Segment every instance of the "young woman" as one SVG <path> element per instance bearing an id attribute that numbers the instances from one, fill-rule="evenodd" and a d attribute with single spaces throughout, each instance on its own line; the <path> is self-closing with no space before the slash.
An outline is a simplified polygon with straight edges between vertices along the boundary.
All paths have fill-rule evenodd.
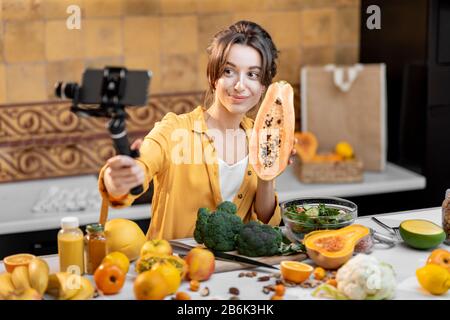
<path id="1" fill-rule="evenodd" d="M 259 106 L 266 90 L 276 73 L 277 50 L 270 36 L 261 26 L 249 21 L 239 21 L 228 28 L 216 34 L 208 50 L 209 56 L 207 71 L 209 86 L 205 101 L 207 108 L 200 106 L 188 114 L 177 115 L 170 112 L 159 122 L 155 126 L 145 138 L 140 148 L 140 158 L 136 159 L 120 155 L 111 158 L 100 172 L 99 187 L 103 197 L 113 207 L 129 206 L 138 197 L 129 194 L 129 190 L 138 185 L 147 186 L 153 178 L 154 186 L 151 223 L 146 237 L 168 239 L 192 237 L 199 207 L 207 207 L 213 210 L 224 200 L 233 201 L 237 207 L 237 213 L 245 222 L 256 219 L 271 225 L 278 225 L 281 219 L 277 196 L 274 191 L 274 182 L 259 180 L 248 160 L 248 147 L 253 121 L 245 114 Z"/>

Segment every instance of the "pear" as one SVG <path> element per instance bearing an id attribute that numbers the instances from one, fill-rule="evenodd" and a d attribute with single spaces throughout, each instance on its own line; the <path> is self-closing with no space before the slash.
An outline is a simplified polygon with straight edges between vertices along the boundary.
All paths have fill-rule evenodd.
<path id="1" fill-rule="evenodd" d="M 13 273 L 12 271 L 11 278 L 12 282 L 17 290 L 24 290 L 30 288 L 31 286 L 28 273 L 28 268 L 25 266 L 19 266 L 15 268 L 14 267 Z"/>
<path id="2" fill-rule="evenodd" d="M 88 279 L 84 277 L 81 277 L 81 286 L 79 290 L 75 295 L 76 296 L 71 297 L 70 300 L 86 300 L 91 299 L 94 295 L 95 290 L 94 287 Z"/>
<path id="3" fill-rule="evenodd" d="M 49 279 L 47 288 L 46 292 L 51 295 L 61 300 L 67 300 L 73 298 L 77 294 L 81 287 L 81 276 L 67 272 L 57 272 L 49 275 Z"/>
<path id="4" fill-rule="evenodd" d="M 14 283 L 13 285 L 11 274 L 6 272 L 7 273 L 0 274 L 0 300 L 2 299 L 6 299 L 7 296 L 15 290 Z"/>
<path id="5" fill-rule="evenodd" d="M 39 258 L 36 258 L 29 262 L 28 269 L 30 283 L 32 288 L 37 290 L 41 295 L 45 293 L 48 285 L 49 273 L 49 268 L 47 262 Z"/>

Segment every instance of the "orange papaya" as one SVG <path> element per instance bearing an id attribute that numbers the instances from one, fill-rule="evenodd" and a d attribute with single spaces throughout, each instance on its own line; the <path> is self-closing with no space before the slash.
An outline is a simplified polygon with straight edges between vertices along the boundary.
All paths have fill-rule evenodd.
<path id="1" fill-rule="evenodd" d="M 263 180 L 272 180 L 282 172 L 287 166 L 294 144 L 295 123 L 294 98 L 293 88 L 290 84 L 284 81 L 279 81 L 270 85 L 258 111 L 255 121 L 249 145 L 249 159 L 258 177 Z"/>

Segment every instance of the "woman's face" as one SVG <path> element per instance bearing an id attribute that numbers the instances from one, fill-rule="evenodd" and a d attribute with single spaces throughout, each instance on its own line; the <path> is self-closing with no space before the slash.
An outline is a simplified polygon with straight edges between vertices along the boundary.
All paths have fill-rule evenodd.
<path id="1" fill-rule="evenodd" d="M 233 44 L 230 49 L 227 59 L 227 63 L 221 77 L 217 80 L 216 85 L 215 96 L 216 102 L 220 102 L 230 113 L 237 114 L 244 114 L 254 107 L 258 103 L 265 88 L 260 82 L 261 72 L 261 57 L 258 51 L 250 46 L 238 44 Z"/>

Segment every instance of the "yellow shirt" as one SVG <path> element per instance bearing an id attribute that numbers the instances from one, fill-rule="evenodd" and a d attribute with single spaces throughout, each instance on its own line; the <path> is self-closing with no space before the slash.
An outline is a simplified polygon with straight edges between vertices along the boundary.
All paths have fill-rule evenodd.
<path id="1" fill-rule="evenodd" d="M 150 226 L 146 236 L 150 239 L 158 238 L 169 239 L 192 237 L 194 232 L 198 208 L 205 207 L 214 210 L 222 201 L 220 186 L 218 162 L 212 138 L 207 135 L 207 128 L 204 118 L 205 109 L 199 106 L 191 112 L 180 115 L 170 112 L 160 121 L 156 123 L 154 127 L 145 138 L 140 149 L 140 156 L 136 161 L 145 171 L 144 192 L 148 187 L 149 183 L 153 178 L 154 186 L 154 192 L 152 200 L 152 214 Z M 245 222 L 258 219 L 254 208 L 257 185 L 257 176 L 249 162 L 242 184 L 233 200 L 237 207 L 237 214 Z M 102 167 L 99 177 L 99 189 L 104 200 L 108 202 L 110 206 L 117 208 L 128 206 L 138 197 L 130 194 L 119 201 L 109 198 L 103 180 L 104 171 L 106 167 Z M 279 225 L 281 217 L 277 194 L 274 199 L 276 206 L 268 225 Z M 246 131 L 248 141 L 250 130 L 253 126 L 253 120 L 244 116 L 240 126 Z"/>

